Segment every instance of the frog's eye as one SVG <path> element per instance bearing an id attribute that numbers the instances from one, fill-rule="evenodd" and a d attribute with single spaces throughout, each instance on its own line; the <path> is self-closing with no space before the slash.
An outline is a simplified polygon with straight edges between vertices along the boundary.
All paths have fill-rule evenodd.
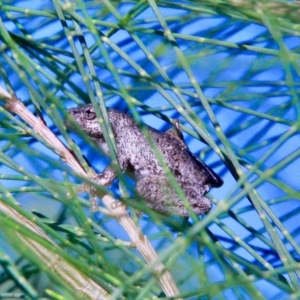
<path id="1" fill-rule="evenodd" d="M 89 120 L 93 120 L 96 116 L 95 112 L 94 111 L 93 107 L 89 106 L 84 109 L 84 114 L 85 118 Z"/>

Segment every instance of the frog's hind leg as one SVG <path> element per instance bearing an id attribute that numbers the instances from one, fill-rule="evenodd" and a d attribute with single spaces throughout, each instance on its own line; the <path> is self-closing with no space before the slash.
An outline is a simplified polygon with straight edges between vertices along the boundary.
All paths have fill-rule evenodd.
<path id="1" fill-rule="evenodd" d="M 184 217 L 188 217 L 189 215 L 188 211 L 185 206 L 183 202 L 174 190 L 171 184 L 167 178 L 163 175 L 149 175 L 139 180 L 136 185 L 136 189 L 138 192 L 145 200 L 147 205 L 154 210 L 163 214 L 170 215 L 175 215 Z M 212 203 L 211 200 L 205 197 L 204 194 L 208 189 L 195 190 L 195 187 L 190 187 L 187 189 L 182 189 L 185 193 L 192 210 L 198 215 L 200 215 L 208 213 L 212 207 Z"/>
<path id="2" fill-rule="evenodd" d="M 138 193 L 142 196 L 148 206 L 154 210 L 163 214 L 172 215 L 188 216 L 187 212 L 183 204 L 180 200 L 176 194 L 169 181 L 165 176 L 161 175 L 149 175 L 139 180 L 136 185 L 136 189 Z"/>

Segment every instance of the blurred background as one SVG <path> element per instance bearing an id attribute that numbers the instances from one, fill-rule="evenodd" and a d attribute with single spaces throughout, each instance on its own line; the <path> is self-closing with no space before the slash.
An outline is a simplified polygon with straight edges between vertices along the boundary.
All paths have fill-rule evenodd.
<path id="1" fill-rule="evenodd" d="M 213 211 L 197 220 L 190 219 L 190 227 L 181 227 L 181 220 L 170 218 L 177 224 L 176 228 L 154 215 L 142 214 L 138 221 L 142 230 L 168 267 L 183 299 L 287 299 L 300 297 L 299 284 L 299 269 L 300 159 L 299 49 L 300 45 L 298 20 L 300 11 L 298 1 L 52 1 L 0 1 L 0 86 L 16 94 L 29 110 L 43 117 L 47 125 L 66 145 L 70 137 L 63 127 L 66 109 L 95 101 L 131 114 L 138 112 L 143 122 L 161 131 L 171 129 L 170 119 L 179 119 L 185 140 L 191 151 L 221 176 L 225 184 L 220 188 L 211 190 L 209 196 L 214 203 Z M 74 207 L 63 197 L 66 174 L 71 182 L 80 183 L 56 154 L 19 125 L 12 115 L 2 109 L 0 113 L 0 148 L 1 201 L 9 191 L 24 211 L 32 213 L 48 226 L 92 257 L 98 257 L 88 236 L 79 236 L 76 231 L 81 225 L 76 215 L 78 207 Z M 97 237 L 103 260 L 97 267 L 109 273 L 114 280 L 105 280 L 111 285 L 122 289 L 125 299 L 145 299 L 166 297 L 136 249 L 116 246 L 111 240 L 129 241 L 127 234 L 112 217 L 89 211 L 88 196 L 80 194 L 86 198 L 80 200 L 85 216 L 94 220 L 93 232 Z M 18 248 L 9 242 L 14 238 L 3 229 L 0 243 L 2 252 L 10 257 L 10 263 L 16 267 L 40 297 L 53 298 L 45 289 L 64 295 L 66 287 L 57 285 L 55 280 L 36 262 L 20 253 Z M 92 167 L 99 173 L 109 164 L 109 160 L 87 140 L 72 133 L 71 136 Z M 7 270 L 1 259 L 2 271 L 0 275 L 0 296 L 29 297 L 26 289 Z M 30 174 L 38 176 L 38 180 L 24 178 L 25 174 L 11 163 L 10 159 Z M 67 257 L 80 258 L 80 253 L 63 245 Z M 121 197 L 117 180 L 110 189 L 116 198 Z M 118 269 L 127 276 L 130 284 L 121 279 Z M 49 190 L 62 189 L 58 198 Z M 180 237 L 184 241 L 179 247 L 175 242 Z M 128 180 L 128 186 L 134 186 L 134 182 Z M 116 267 L 109 270 L 106 263 Z M 54 239 L 53 233 L 44 229 Z"/>

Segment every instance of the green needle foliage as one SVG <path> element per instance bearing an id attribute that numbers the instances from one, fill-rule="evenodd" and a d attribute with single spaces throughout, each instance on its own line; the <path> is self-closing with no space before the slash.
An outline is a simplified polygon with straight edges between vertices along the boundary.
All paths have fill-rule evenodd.
<path id="1" fill-rule="evenodd" d="M 206 217 L 193 217 L 189 224 L 179 219 L 162 216 L 152 212 L 139 201 L 127 200 L 134 184 L 118 170 L 120 186 L 115 185 L 103 191 L 129 204 L 130 216 L 149 240 L 172 277 L 179 291 L 175 298 L 192 299 L 299 299 L 300 257 L 299 235 L 300 197 L 300 104 L 299 100 L 300 48 L 299 4 L 295 1 L 246 1 L 242 0 L 216 1 L 164 1 L 160 0 L 114 1 L 49 0 L 45 1 L 0 1 L 0 86 L 11 94 L 16 95 L 29 110 L 44 120 L 51 131 L 69 147 L 85 170 L 89 168 L 84 156 L 98 173 L 108 162 L 85 134 L 70 137 L 65 127 L 67 108 L 88 103 L 99 104 L 97 111 L 112 160 L 116 162 L 116 147 L 106 110 L 106 106 L 129 112 L 139 124 L 143 121 L 161 130 L 170 129 L 173 118 L 179 120 L 187 143 L 192 151 L 220 174 L 225 184 L 219 189 L 212 190 L 209 196 L 216 205 Z M 87 194 L 77 195 L 75 189 L 84 179 L 71 169 L 42 136 L 19 117 L 10 112 L 2 95 L 0 105 L 0 239 L 0 299 L 118 299 L 150 299 L 168 297 L 160 282 L 161 276 L 148 264 L 114 217 L 104 212 L 90 213 Z M 98 295 L 81 290 L 76 272 L 87 282 L 91 282 L 106 292 Z M 134 208 L 145 213 L 140 216 Z"/>

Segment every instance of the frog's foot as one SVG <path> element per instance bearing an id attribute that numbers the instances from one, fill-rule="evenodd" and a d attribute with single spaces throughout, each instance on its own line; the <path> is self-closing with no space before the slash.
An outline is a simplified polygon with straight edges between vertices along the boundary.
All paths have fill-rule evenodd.
<path id="1" fill-rule="evenodd" d="M 90 183 L 85 182 L 78 187 L 76 192 L 78 193 L 87 192 L 90 196 L 90 211 L 95 212 L 99 211 L 99 208 L 97 202 L 97 198 L 101 198 L 106 194 L 104 190 L 96 187 L 95 185 L 91 185 Z M 91 180 L 94 183 L 102 187 L 108 187 L 116 177 L 115 173 L 114 172 L 110 166 L 109 166 L 101 173 L 96 175 L 92 175 Z"/>

